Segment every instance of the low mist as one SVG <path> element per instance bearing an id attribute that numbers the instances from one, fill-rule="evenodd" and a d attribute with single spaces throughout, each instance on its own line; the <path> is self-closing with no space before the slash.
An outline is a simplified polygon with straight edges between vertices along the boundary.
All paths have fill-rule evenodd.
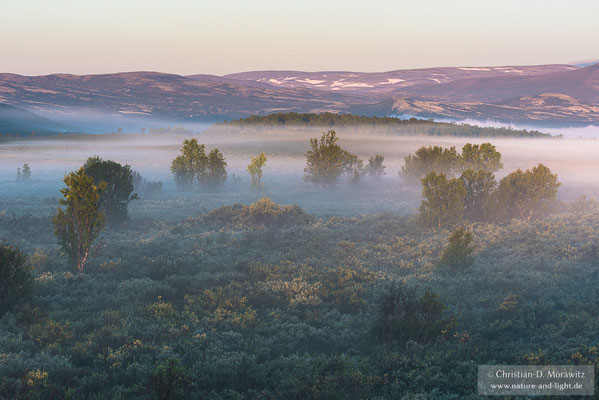
<path id="1" fill-rule="evenodd" d="M 309 148 L 309 138 L 319 136 L 327 127 L 296 130 L 283 128 L 263 130 L 235 128 L 207 130 L 203 132 L 180 130 L 164 130 L 160 133 L 109 135 L 81 135 L 63 138 L 25 139 L 4 142 L 0 148 L 0 189 L 3 199 L 34 196 L 42 199 L 58 197 L 64 174 L 79 168 L 87 158 L 95 155 L 124 164 L 128 164 L 147 180 L 164 182 L 161 197 L 173 199 L 173 203 L 161 212 L 165 216 L 184 217 L 178 202 L 194 203 L 199 212 L 223 205 L 238 202 L 246 204 L 265 194 L 281 204 L 297 204 L 309 212 L 326 215 L 367 213 L 372 212 L 411 212 L 418 209 L 419 191 L 406 191 L 399 176 L 404 157 L 426 145 L 455 146 L 459 151 L 465 143 L 493 143 L 501 153 L 504 168 L 495 175 L 499 179 L 517 168 L 528 169 L 542 162 L 558 175 L 562 185 L 557 197 L 566 201 L 581 194 L 594 195 L 599 192 L 599 180 L 595 172 L 599 167 L 599 140 L 543 139 L 469 138 L 412 136 L 385 136 L 358 132 L 344 133 L 343 128 L 336 129 L 340 145 L 366 162 L 368 158 L 380 153 L 385 158 L 386 173 L 380 181 L 374 182 L 366 178 L 356 186 L 342 180 L 335 188 L 322 190 L 304 182 L 305 153 Z M 172 161 L 179 153 L 183 140 L 193 136 L 209 150 L 217 147 L 226 158 L 228 179 L 223 190 L 208 192 L 196 187 L 189 193 L 181 193 L 176 190 L 169 168 Z M 251 158 L 262 152 L 268 157 L 263 176 L 265 191 L 258 194 L 250 190 L 250 177 L 246 170 Z M 27 162 L 31 168 L 31 180 L 27 182 L 16 182 L 17 169 Z M 153 200 L 140 194 L 142 201 L 132 202 L 131 209 L 133 214 L 144 209 L 140 204 Z"/>

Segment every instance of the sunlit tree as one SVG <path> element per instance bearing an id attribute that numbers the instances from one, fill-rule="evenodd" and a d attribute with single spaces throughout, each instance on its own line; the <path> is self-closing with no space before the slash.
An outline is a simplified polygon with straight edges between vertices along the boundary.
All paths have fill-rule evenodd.
<path id="1" fill-rule="evenodd" d="M 463 146 L 461 155 L 462 159 L 462 164 L 464 169 L 470 169 L 476 171 L 480 170 L 493 173 L 504 167 L 501 161 L 501 154 L 496 150 L 495 146 L 490 143 L 474 144 L 468 143 Z"/>
<path id="2" fill-rule="evenodd" d="M 68 256 L 70 261 L 78 271 L 83 272 L 85 264 L 89 257 L 92 244 L 99 234 L 104 225 L 104 215 L 100 210 L 101 195 L 106 189 L 106 182 L 95 183 L 93 178 L 85 173 L 81 167 L 78 171 L 69 173 L 64 179 L 66 187 L 60 190 L 63 197 L 58 203 L 66 209 L 59 208 L 57 214 L 54 218 L 55 231 L 59 244 Z"/>
<path id="3" fill-rule="evenodd" d="M 178 156 L 173 160 L 170 168 L 177 186 L 181 189 L 189 189 L 195 181 L 200 179 L 201 176 L 205 175 L 208 164 L 208 157 L 205 152 L 205 145 L 201 144 L 198 144 L 197 139 L 188 139 L 183 141 L 183 145 L 180 151 L 181 155 Z"/>
<path id="4" fill-rule="evenodd" d="M 551 203 L 555 201 L 557 191 L 560 185 L 557 174 L 553 174 L 547 166 L 540 164 L 530 170 L 523 171 L 519 169 L 503 178 L 500 182 L 498 192 L 499 200 L 502 210 L 506 217 L 510 218 L 514 217 L 529 220 L 536 215 L 542 214 L 547 211 Z"/>
<path id="5" fill-rule="evenodd" d="M 263 187 L 261 180 L 263 172 L 263 169 L 267 161 L 267 158 L 264 151 L 257 156 L 252 158 L 250 163 L 247 167 L 247 170 L 251 176 L 251 185 L 253 189 L 262 189 Z"/>
<path id="6" fill-rule="evenodd" d="M 400 175 L 407 183 L 414 183 L 418 182 L 424 177 L 431 172 L 441 173 L 447 176 L 451 176 L 459 172 L 460 166 L 460 156 L 454 147 L 444 148 L 437 146 L 423 146 L 416 151 L 414 155 L 409 155 L 404 158 L 404 165 L 401 170 Z"/>

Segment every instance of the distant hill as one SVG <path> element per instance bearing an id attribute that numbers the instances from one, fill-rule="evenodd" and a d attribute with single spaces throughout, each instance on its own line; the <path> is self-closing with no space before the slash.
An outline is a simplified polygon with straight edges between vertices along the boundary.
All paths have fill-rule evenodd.
<path id="1" fill-rule="evenodd" d="M 474 125 L 436 122 L 414 118 L 408 119 L 403 119 L 388 117 L 372 117 L 341 114 L 323 113 L 319 114 L 309 113 L 277 113 L 264 116 L 253 116 L 223 123 L 216 126 L 229 127 L 258 128 L 285 127 L 299 127 L 342 128 L 346 132 L 356 131 L 365 132 L 371 131 L 379 133 L 407 135 L 425 135 L 471 137 L 507 137 L 530 138 L 552 138 L 552 135 L 532 130 L 517 130 L 509 128 L 479 127 Z"/>
<path id="2" fill-rule="evenodd" d="M 55 132 L 68 129 L 67 127 L 56 122 L 25 110 L 5 104 L 0 104 L 0 133 L 5 134 L 9 133 L 14 134 L 29 134 L 33 132 L 38 133 L 46 133 Z"/>
<path id="3" fill-rule="evenodd" d="M 345 71 L 304 72 L 300 71 L 263 71 L 245 72 L 226 75 L 224 78 L 267 84 L 282 88 L 308 88 L 334 92 L 353 93 L 392 93 L 396 91 L 409 90 L 413 87 L 424 86 L 434 87 L 438 85 L 456 81 L 485 78 L 508 77 L 523 77 L 541 75 L 549 73 L 576 70 L 573 65 L 553 65 L 506 67 L 451 67 L 415 69 L 368 73 Z"/>
<path id="4" fill-rule="evenodd" d="M 162 125 L 220 121 L 250 116 L 292 112 L 301 113 L 348 113 L 372 116 L 407 114 L 425 118 L 473 119 L 523 123 L 541 126 L 599 124 L 599 64 L 582 68 L 572 65 L 430 68 L 371 73 L 340 71 L 311 72 L 293 71 L 265 71 L 247 72 L 223 76 L 205 75 L 183 76 L 157 72 L 135 72 L 95 75 L 76 75 L 58 74 L 42 76 L 26 76 L 0 73 L 0 102 L 43 114 L 52 113 L 54 119 L 60 123 L 83 125 L 80 119 L 95 120 L 87 126 L 105 123 L 113 129 L 120 127 L 123 120 L 134 121 L 130 126 Z"/>

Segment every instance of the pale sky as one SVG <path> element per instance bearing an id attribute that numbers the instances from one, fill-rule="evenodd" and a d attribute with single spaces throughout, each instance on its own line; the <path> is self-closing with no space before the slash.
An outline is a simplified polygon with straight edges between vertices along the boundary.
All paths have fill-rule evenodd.
<path id="1" fill-rule="evenodd" d="M 297 1 L 275 0 L 96 0 L 0 0 L 0 71 L 31 75 L 55 73 L 102 73 L 147 70 L 184 74 L 222 74 L 265 69 L 378 71 L 439 66 L 481 66 L 562 63 L 599 58 L 599 0 L 394 0 L 305 0 Z"/>

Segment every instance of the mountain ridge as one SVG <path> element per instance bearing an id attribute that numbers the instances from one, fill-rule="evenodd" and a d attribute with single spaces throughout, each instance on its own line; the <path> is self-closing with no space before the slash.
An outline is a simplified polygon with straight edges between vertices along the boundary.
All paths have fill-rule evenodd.
<path id="1" fill-rule="evenodd" d="M 480 118 L 507 122 L 520 121 L 538 124 L 599 124 L 599 64 L 582 68 L 564 64 L 530 66 L 472 67 L 440 67 L 368 73 L 345 71 L 304 72 L 300 71 L 253 71 L 221 76 L 200 74 L 186 76 L 152 71 L 137 71 L 108 74 L 77 75 L 73 74 L 57 74 L 34 76 L 0 73 L 0 102 L 31 111 L 62 123 L 75 115 L 97 114 L 117 127 L 123 119 L 158 120 L 179 123 L 214 121 L 280 112 L 328 112 L 383 116 L 403 113 L 428 118 Z M 567 101 L 557 99 L 559 95 L 568 96 Z"/>

